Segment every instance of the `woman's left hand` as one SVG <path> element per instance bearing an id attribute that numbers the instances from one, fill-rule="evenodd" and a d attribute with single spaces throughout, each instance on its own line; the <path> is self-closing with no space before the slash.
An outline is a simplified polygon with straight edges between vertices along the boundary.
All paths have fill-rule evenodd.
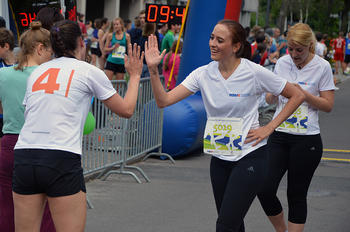
<path id="1" fill-rule="evenodd" d="M 267 125 L 266 126 L 260 127 L 257 129 L 253 129 L 249 130 L 248 134 L 245 141 L 246 144 L 249 143 L 253 141 L 255 141 L 255 143 L 251 146 L 254 146 L 261 142 L 261 141 L 269 136 L 274 130 L 275 129 Z"/>
<path id="2" fill-rule="evenodd" d="M 125 68 L 128 73 L 129 73 L 130 77 L 136 75 L 136 76 L 140 76 L 142 72 L 143 62 L 144 56 L 144 52 L 141 52 L 140 46 L 139 46 L 135 43 L 133 46 L 133 48 L 131 44 L 128 45 L 128 51 L 130 51 L 128 55 L 126 53 L 125 56 Z"/>

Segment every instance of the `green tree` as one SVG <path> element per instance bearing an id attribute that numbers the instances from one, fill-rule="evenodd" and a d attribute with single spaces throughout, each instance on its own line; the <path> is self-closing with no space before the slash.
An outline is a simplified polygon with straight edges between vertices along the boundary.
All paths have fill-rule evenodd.
<path id="1" fill-rule="evenodd" d="M 265 27 L 266 17 L 268 17 L 270 24 L 267 26 L 273 27 L 278 26 L 282 31 L 286 28 L 285 22 L 291 23 L 302 22 L 309 24 L 314 31 L 318 31 L 332 35 L 334 33 L 338 32 L 341 26 L 341 30 L 346 31 L 348 27 L 348 16 L 350 9 L 350 0 L 336 0 L 270 0 L 270 14 L 266 16 L 267 8 L 267 0 L 259 0 L 259 4 L 258 25 Z M 252 15 L 252 26 L 256 23 L 255 19 L 256 15 Z"/>

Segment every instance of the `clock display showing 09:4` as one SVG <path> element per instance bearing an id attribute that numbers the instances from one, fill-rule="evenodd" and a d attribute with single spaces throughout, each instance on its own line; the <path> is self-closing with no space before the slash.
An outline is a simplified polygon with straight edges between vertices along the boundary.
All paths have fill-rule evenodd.
<path id="1" fill-rule="evenodd" d="M 183 6 L 166 5 L 156 4 L 146 4 L 146 22 L 153 23 L 169 23 L 182 24 L 183 22 L 184 17 L 185 13 L 185 7 Z"/>

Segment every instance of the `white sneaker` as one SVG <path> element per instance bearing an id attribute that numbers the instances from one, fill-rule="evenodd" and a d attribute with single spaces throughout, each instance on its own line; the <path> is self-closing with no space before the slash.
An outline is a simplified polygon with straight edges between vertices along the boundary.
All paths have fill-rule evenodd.
<path id="1" fill-rule="evenodd" d="M 340 89 L 337 87 L 334 88 L 335 92 L 336 91 Z"/>

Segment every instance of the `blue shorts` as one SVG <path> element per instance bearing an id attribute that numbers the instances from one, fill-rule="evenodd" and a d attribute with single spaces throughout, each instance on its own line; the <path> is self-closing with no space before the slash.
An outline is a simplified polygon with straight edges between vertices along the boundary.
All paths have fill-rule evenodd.
<path id="1" fill-rule="evenodd" d="M 52 197 L 66 196 L 75 194 L 81 191 L 86 192 L 85 181 L 84 182 L 83 170 L 81 166 L 81 156 L 70 152 L 58 150 L 34 149 L 16 149 L 14 152 L 14 167 L 12 183 L 12 188 L 15 193 L 26 195 L 45 193 L 47 196 Z"/>

